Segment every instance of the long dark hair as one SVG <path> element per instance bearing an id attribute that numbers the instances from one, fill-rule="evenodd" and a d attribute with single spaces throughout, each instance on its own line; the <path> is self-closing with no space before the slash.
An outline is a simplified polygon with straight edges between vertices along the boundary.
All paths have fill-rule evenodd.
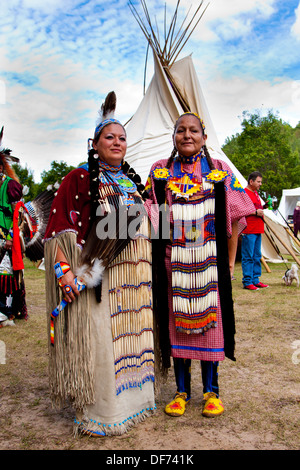
<path id="1" fill-rule="evenodd" d="M 202 130 L 203 135 L 206 135 L 204 126 L 203 125 L 202 121 L 197 114 L 190 112 L 186 113 L 185 113 L 178 118 L 174 126 L 173 136 L 174 135 L 175 135 L 178 125 L 179 121 L 183 116 L 188 115 L 189 115 L 193 116 L 198 119 L 198 121 Z M 210 169 L 214 169 L 214 166 L 210 155 L 206 145 L 204 144 L 202 148 L 205 156 L 209 165 Z M 177 150 L 175 146 L 174 147 L 168 160 L 167 163 L 166 168 L 170 168 L 173 161 L 177 153 Z"/>
<path id="2" fill-rule="evenodd" d="M 91 208 L 91 223 L 95 220 L 96 214 L 97 209 L 99 204 L 99 181 L 98 179 L 100 171 L 99 161 L 100 159 L 96 151 L 93 148 L 88 151 L 88 161 L 90 180 L 90 186 Z M 145 190 L 145 186 L 141 183 L 141 178 L 135 171 L 127 162 L 123 160 L 121 166 L 123 173 L 127 175 L 136 185 L 139 193 L 144 200 L 149 197 L 148 193 Z"/>
<path id="3" fill-rule="evenodd" d="M 99 157 L 96 151 L 92 147 L 88 154 L 88 163 L 90 183 L 91 210 L 91 224 L 95 219 L 96 215 L 96 211 L 99 204 L 99 181 L 98 179 L 100 170 L 99 163 Z"/>

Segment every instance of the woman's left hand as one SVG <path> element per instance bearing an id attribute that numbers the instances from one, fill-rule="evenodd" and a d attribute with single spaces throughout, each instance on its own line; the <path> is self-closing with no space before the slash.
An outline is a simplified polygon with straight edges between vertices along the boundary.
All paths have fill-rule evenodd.
<path id="1" fill-rule="evenodd" d="M 62 290 L 64 298 L 68 303 L 70 303 L 74 300 L 75 300 L 76 296 L 79 296 L 80 294 L 77 287 L 75 283 L 75 277 L 72 271 L 70 269 L 68 272 L 63 275 L 60 279 L 60 286 Z"/>

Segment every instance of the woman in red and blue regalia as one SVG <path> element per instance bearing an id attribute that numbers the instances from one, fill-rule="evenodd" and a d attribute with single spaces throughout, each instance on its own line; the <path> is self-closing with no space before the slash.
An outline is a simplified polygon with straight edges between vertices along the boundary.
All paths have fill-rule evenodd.
<path id="1" fill-rule="evenodd" d="M 253 211 L 253 206 L 230 168 L 225 162 L 211 158 L 206 146 L 205 126 L 198 115 L 191 113 L 184 113 L 176 122 L 173 135 L 174 149 L 170 158 L 160 160 L 152 166 L 146 186 L 149 197 L 145 204 L 149 214 L 155 234 L 152 241 L 153 251 L 153 287 L 155 318 L 159 325 L 162 368 L 169 368 L 170 355 L 173 359 L 177 389 L 174 399 L 165 407 L 165 412 L 172 416 L 181 416 L 191 398 L 190 374 L 191 360 L 199 360 L 201 364 L 204 400 L 203 416 L 211 417 L 223 413 L 224 407 L 219 396 L 218 375 L 218 364 L 227 357 L 234 360 L 234 339 L 235 329 L 231 283 L 231 276 L 234 264 L 238 235 L 245 226 L 245 216 Z M 165 227 L 166 221 L 170 222 L 170 233 Z"/>

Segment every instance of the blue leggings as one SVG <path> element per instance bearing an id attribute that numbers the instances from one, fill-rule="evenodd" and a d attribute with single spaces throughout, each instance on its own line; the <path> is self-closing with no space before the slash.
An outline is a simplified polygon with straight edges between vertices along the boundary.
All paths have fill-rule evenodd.
<path id="1" fill-rule="evenodd" d="M 173 358 L 175 375 L 177 388 L 177 391 L 181 393 L 183 392 L 187 393 L 187 399 L 190 399 L 191 395 L 191 359 Z M 218 361 L 201 361 L 201 368 L 203 387 L 203 393 L 214 392 L 219 398 L 218 373 Z"/>

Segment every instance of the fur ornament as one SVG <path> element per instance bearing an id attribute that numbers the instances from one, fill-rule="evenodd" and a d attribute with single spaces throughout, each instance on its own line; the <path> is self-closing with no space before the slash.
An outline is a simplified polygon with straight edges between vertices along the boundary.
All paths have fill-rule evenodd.
<path id="1" fill-rule="evenodd" d="M 85 284 L 87 288 L 93 288 L 97 286 L 101 282 L 105 268 L 101 259 L 96 258 L 92 265 L 85 263 L 77 268 L 75 272 L 77 278 Z"/>

